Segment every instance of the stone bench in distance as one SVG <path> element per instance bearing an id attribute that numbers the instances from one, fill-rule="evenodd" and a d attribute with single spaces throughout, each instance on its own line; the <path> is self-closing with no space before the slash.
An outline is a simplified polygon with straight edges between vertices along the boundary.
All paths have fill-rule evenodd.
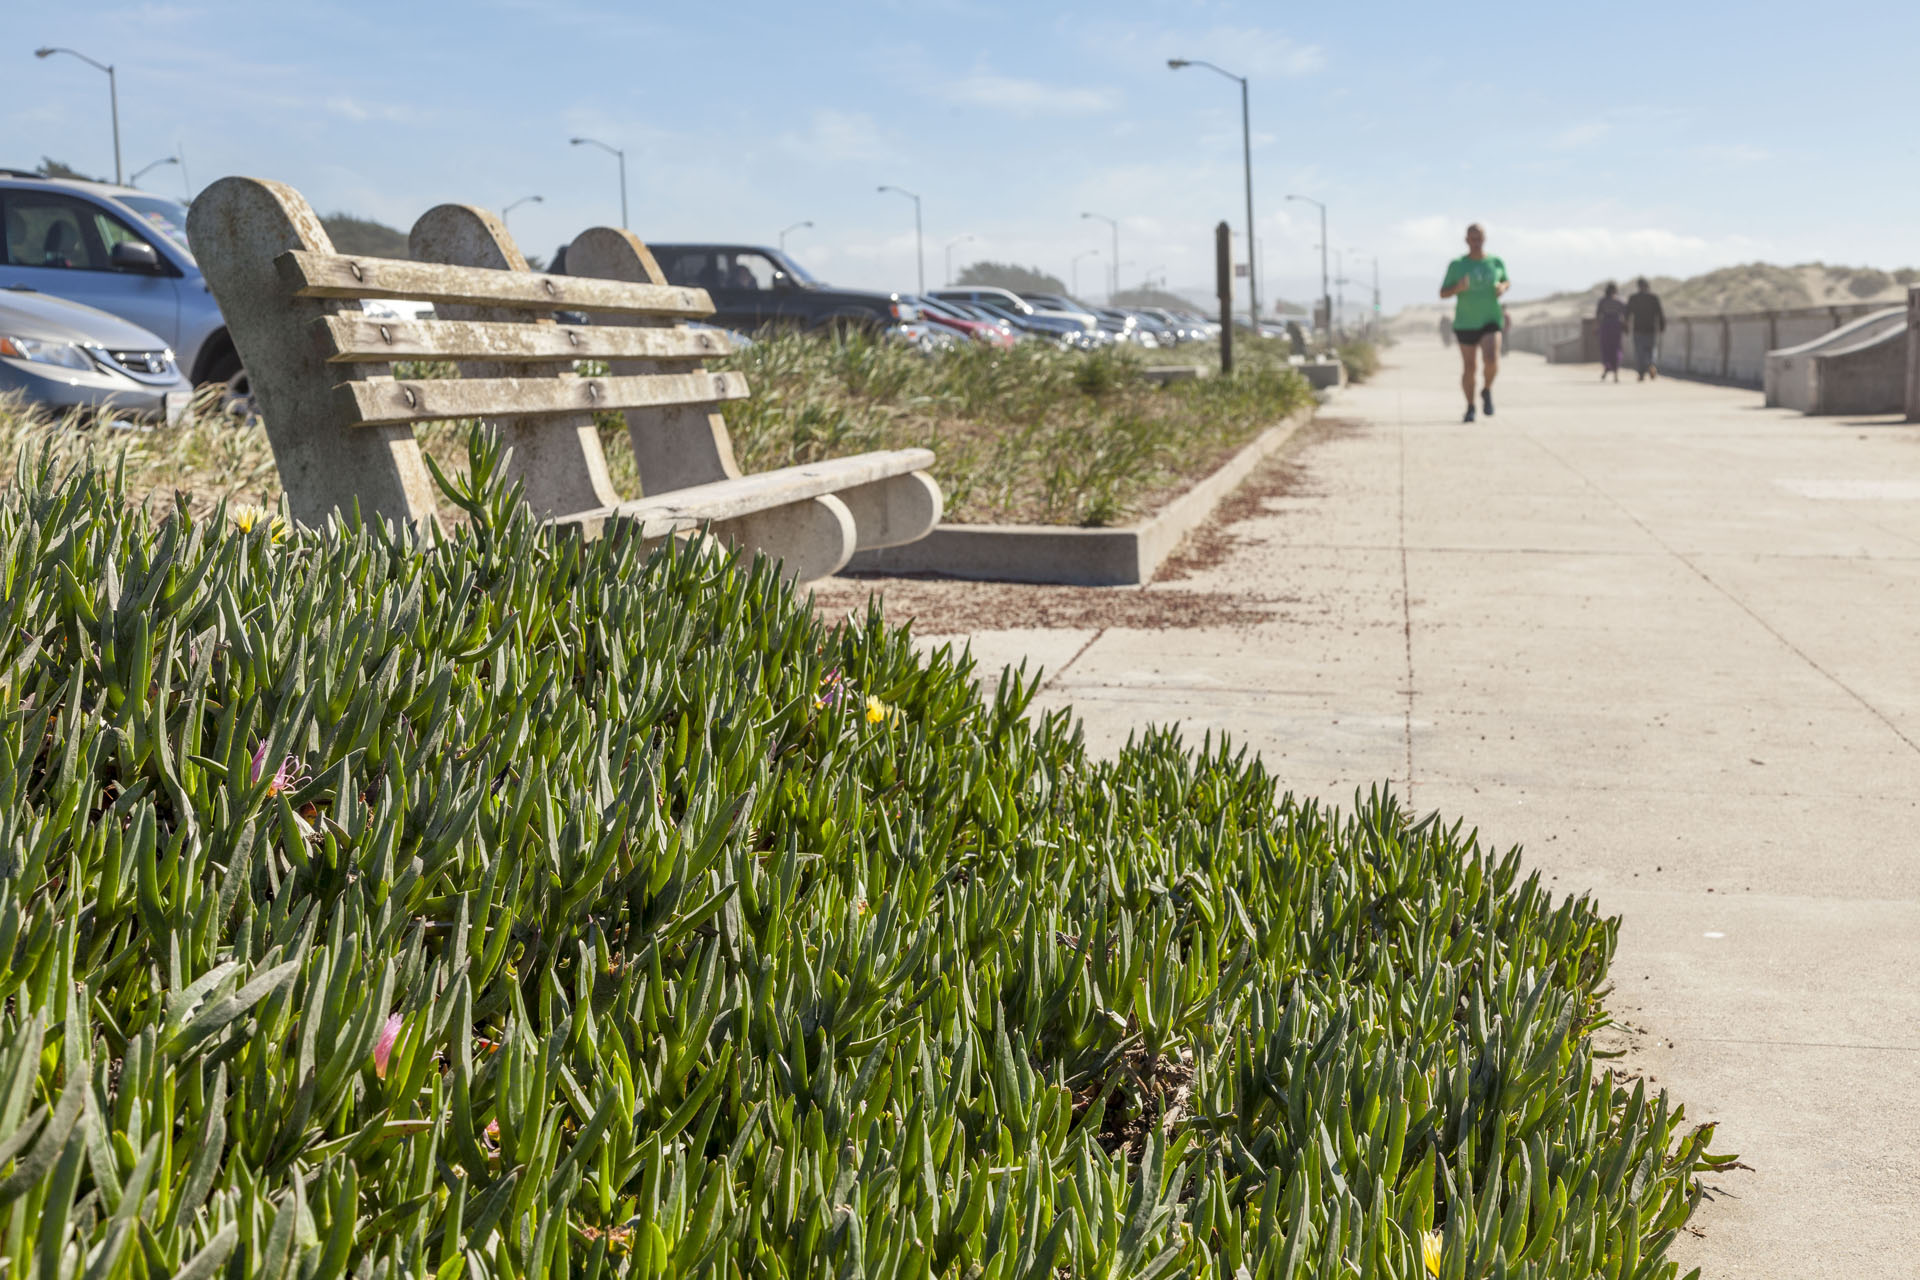
<path id="1" fill-rule="evenodd" d="M 506 476 L 541 517 L 595 537 L 609 521 L 635 522 L 649 540 L 705 530 L 726 543 L 783 560 L 787 575 L 802 582 L 832 574 L 857 550 L 898 545 L 926 536 L 940 518 L 942 501 L 928 449 L 880 451 L 743 476 L 719 407 L 749 394 L 743 375 L 704 368 L 730 349 L 724 333 L 687 326 L 714 310 L 705 291 L 670 285 L 643 243 L 627 231 L 594 227 L 567 248 L 568 276 L 533 272 L 495 215 L 468 205 L 441 205 L 423 214 L 410 233 L 411 261 L 338 254 L 304 197 L 283 183 L 231 176 L 203 190 L 189 213 L 189 235 L 247 372 L 294 518 L 312 525 L 357 503 L 364 517 L 433 523 L 435 491 L 413 431 L 419 422 L 476 418 L 490 425 L 510 448 Z M 593 414 L 608 410 L 625 416 L 644 496 L 625 500 L 613 490 Z M 403 322 L 366 315 L 358 304 L 370 299 L 414 299 L 434 304 L 434 318 Z M 396 380 L 389 365 L 396 360 L 456 361 L 458 379 Z M 606 361 L 607 376 L 580 376 L 575 361 Z M 555 311 L 590 313 L 593 325 L 558 324 Z"/>

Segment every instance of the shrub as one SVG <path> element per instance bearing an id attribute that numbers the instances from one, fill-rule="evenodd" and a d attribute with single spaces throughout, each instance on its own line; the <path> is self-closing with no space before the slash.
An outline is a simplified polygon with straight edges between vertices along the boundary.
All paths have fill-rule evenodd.
<path id="1" fill-rule="evenodd" d="M 1682 1134 L 1681 1109 L 1595 1074 L 1591 1047 L 1617 926 L 1451 827 L 1375 792 L 1346 817 L 1287 797 L 1246 753 L 1150 730 L 1109 761 L 1091 759 L 1069 714 L 1026 715 L 1036 685 L 1017 672 L 982 702 L 969 660 L 944 648 L 924 659 L 874 614 L 827 629 L 765 567 L 613 537 L 587 544 L 538 529 L 493 483 L 498 460 L 481 450 L 451 493 L 473 518 L 435 542 L 372 527 L 293 531 L 265 514 L 130 509 L 108 474 L 37 467 L 0 505 L 0 1250 L 10 1274 L 232 1276 L 819 1275 L 1423 1275 L 1423 1248 L 1441 1275 L 1670 1276 L 1661 1252 L 1688 1214 L 1709 1133 Z"/>
<path id="2" fill-rule="evenodd" d="M 1336 349 L 1337 355 L 1345 369 L 1348 380 L 1355 383 L 1363 382 L 1378 372 L 1380 365 L 1378 346 L 1370 339 L 1354 338 L 1340 342 Z"/>

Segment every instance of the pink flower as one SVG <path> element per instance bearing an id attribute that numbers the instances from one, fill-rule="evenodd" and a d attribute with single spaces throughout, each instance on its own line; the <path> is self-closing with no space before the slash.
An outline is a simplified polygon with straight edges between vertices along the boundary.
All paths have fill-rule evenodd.
<path id="1" fill-rule="evenodd" d="M 405 1021 L 400 1013 L 395 1013 L 388 1018 L 373 1049 L 376 1073 L 381 1078 L 385 1078 L 393 1049 Z"/>
<path id="2" fill-rule="evenodd" d="M 268 789 L 269 795 L 276 795 L 309 781 L 309 777 L 299 773 L 299 761 L 294 755 L 288 755 L 281 762 L 270 779 Z M 264 772 L 268 747 L 268 741 L 263 739 L 258 744 L 251 758 L 250 781 L 258 784 Z"/>

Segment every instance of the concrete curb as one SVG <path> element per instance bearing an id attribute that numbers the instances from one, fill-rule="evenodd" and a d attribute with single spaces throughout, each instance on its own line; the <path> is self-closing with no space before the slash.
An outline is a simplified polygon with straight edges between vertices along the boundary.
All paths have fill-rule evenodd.
<path id="1" fill-rule="evenodd" d="M 857 552 L 843 571 L 888 574 L 924 573 L 963 579 L 1090 586 L 1138 585 L 1146 582 L 1187 533 L 1208 519 L 1221 501 L 1314 415 L 1316 406 L 1308 405 L 1262 433 L 1219 468 L 1145 521 L 1116 528 L 1080 528 L 1028 525 L 940 525 L 914 544 Z"/>

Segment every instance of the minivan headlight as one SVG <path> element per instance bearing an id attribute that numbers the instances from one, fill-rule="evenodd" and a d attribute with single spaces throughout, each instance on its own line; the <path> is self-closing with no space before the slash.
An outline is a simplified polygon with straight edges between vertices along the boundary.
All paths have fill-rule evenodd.
<path id="1" fill-rule="evenodd" d="M 0 335 L 0 356 L 10 357 L 86 371 L 95 369 L 92 360 L 76 344 Z"/>

